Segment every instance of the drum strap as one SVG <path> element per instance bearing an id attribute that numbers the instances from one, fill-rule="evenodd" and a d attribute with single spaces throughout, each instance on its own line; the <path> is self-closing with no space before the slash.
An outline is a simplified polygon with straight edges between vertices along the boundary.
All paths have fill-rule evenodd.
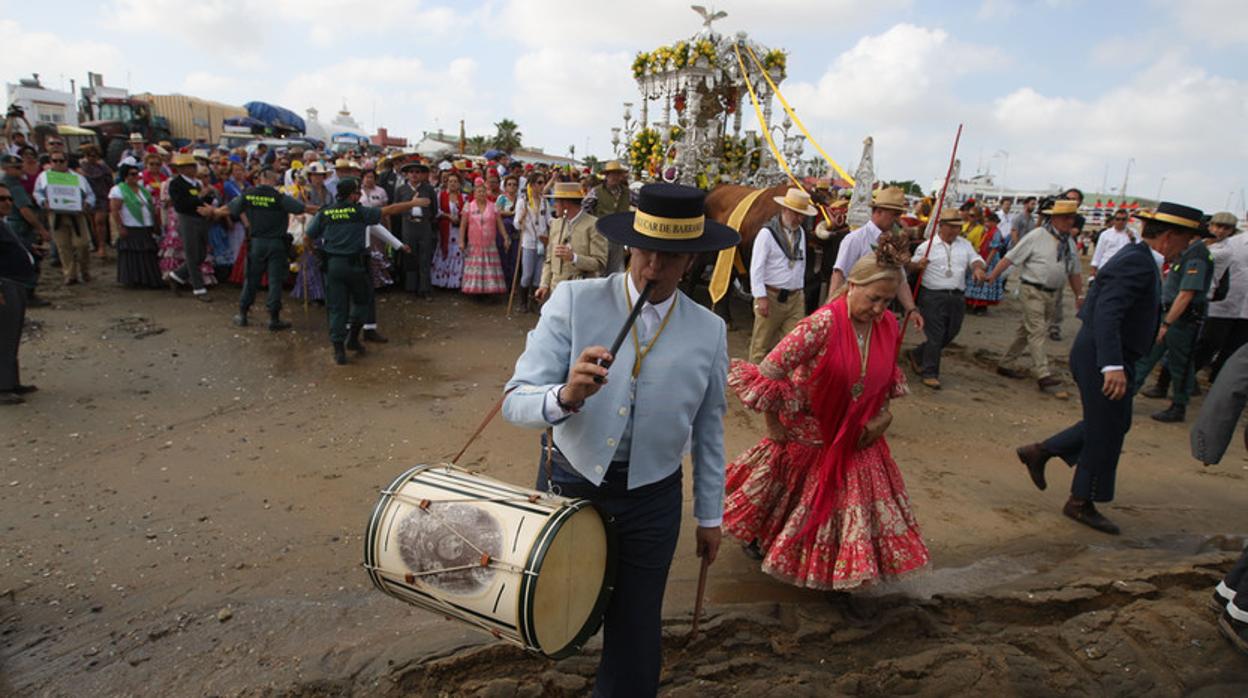
<path id="1" fill-rule="evenodd" d="M 468 439 L 464 445 L 451 461 L 452 464 L 458 464 L 459 460 L 500 411 L 507 396 L 511 391 L 506 391 L 503 395 L 489 411 L 481 423 Z"/>
<path id="2" fill-rule="evenodd" d="M 512 391 L 506 391 L 489 411 L 483 420 L 456 455 L 451 460 L 451 464 L 458 464 L 459 460 L 501 410 L 506 397 Z M 544 465 L 549 488 L 554 492 L 553 473 L 553 429 L 547 428 L 546 433 L 546 447 Z"/>

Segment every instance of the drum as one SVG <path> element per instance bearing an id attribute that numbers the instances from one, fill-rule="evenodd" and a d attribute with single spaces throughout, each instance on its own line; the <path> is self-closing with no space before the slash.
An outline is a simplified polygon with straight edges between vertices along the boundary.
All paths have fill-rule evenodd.
<path id="1" fill-rule="evenodd" d="M 615 556 L 613 533 L 602 515 L 587 500 L 575 500 L 517 487 L 446 464 L 417 466 L 402 474 L 382 492 L 366 530 L 364 565 L 377 589 L 409 604 L 477 626 L 496 637 L 556 659 L 571 655 L 599 629 L 614 580 Z"/>

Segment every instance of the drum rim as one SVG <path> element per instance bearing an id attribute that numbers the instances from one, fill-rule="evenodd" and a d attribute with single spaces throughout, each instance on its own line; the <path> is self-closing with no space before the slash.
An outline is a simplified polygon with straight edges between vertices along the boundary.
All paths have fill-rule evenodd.
<path id="1" fill-rule="evenodd" d="M 601 628 L 614 586 L 617 569 L 617 534 L 611 518 L 597 505 L 587 499 L 574 499 L 548 520 L 529 553 L 519 593 L 520 599 L 518 625 L 524 643 L 543 655 L 556 660 L 563 659 L 573 655 Z M 548 651 L 540 645 L 535 635 L 533 612 L 534 608 L 533 597 L 541 567 L 550 545 L 558 531 L 576 513 L 587 507 L 593 509 L 601 519 L 606 539 L 606 566 L 601 586 L 590 613 L 582 627 L 565 646 L 553 651 Z"/>
<path id="2" fill-rule="evenodd" d="M 375 569 L 377 562 L 375 546 L 376 542 L 376 534 L 380 519 L 393 495 L 389 494 L 382 494 L 378 499 L 366 529 L 364 540 L 364 559 L 365 567 L 375 587 L 388 595 L 397 597 L 390 590 L 386 588 L 380 575 Z M 421 464 L 410 468 L 394 479 L 384 491 L 394 491 L 416 473 L 431 466 L 427 464 Z"/>

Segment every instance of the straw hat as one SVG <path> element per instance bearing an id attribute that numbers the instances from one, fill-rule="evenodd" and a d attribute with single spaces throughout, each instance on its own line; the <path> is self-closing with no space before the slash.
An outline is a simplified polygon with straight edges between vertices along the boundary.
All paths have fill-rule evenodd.
<path id="1" fill-rule="evenodd" d="M 1061 199 L 1054 202 L 1051 207 L 1043 210 L 1040 213 L 1044 215 L 1052 216 L 1073 215 L 1077 214 L 1079 206 L 1077 201 L 1065 199 Z M 1197 220 L 1197 225 L 1199 224 L 1199 220 Z"/>
<path id="2" fill-rule="evenodd" d="M 613 160 L 606 162 L 600 173 L 604 175 L 612 173 L 627 173 L 628 169 L 618 160 Z"/>
<path id="3" fill-rule="evenodd" d="M 319 161 L 315 161 L 305 167 L 304 172 L 305 175 L 314 175 L 312 174 L 324 175 L 328 175 L 328 170 L 324 163 Z"/>
<path id="4" fill-rule="evenodd" d="M 905 197 L 904 193 L 900 188 L 894 187 L 889 187 L 880 190 L 876 190 L 873 195 L 872 208 L 878 208 L 902 212 L 906 212 Z"/>
<path id="5" fill-rule="evenodd" d="M 961 225 L 963 223 L 959 210 L 945 207 L 947 208 L 942 208 L 939 219 L 939 224 L 945 224 L 949 223 Z"/>
<path id="6" fill-rule="evenodd" d="M 142 134 L 137 132 L 134 132 L 129 135 L 129 139 L 128 139 L 130 143 L 144 143 L 145 139 Z"/>
<path id="7" fill-rule="evenodd" d="M 797 188 L 789 188 L 783 197 L 778 196 L 772 197 L 774 201 L 783 207 L 803 215 L 812 216 L 818 214 L 811 202 L 811 196 L 807 193 Z"/>
<path id="8" fill-rule="evenodd" d="M 581 186 L 578 182 L 557 182 L 549 195 L 548 193 L 548 198 L 559 200 L 582 200 L 584 196 Z"/>
<path id="9" fill-rule="evenodd" d="M 197 162 L 194 156 L 188 153 L 178 153 L 174 155 L 171 163 L 173 167 L 192 166 L 197 165 Z"/>
<path id="10" fill-rule="evenodd" d="M 681 253 L 709 252 L 731 247 L 739 243 L 740 235 L 729 226 L 705 217 L 705 192 L 694 187 L 656 182 L 640 187 L 637 210 L 607 215 L 597 220 L 596 229 L 609 240 L 636 249 Z"/>
<path id="11" fill-rule="evenodd" d="M 334 165 L 335 169 L 360 169 L 358 164 L 357 164 L 352 161 L 345 158 L 338 158 Z"/>

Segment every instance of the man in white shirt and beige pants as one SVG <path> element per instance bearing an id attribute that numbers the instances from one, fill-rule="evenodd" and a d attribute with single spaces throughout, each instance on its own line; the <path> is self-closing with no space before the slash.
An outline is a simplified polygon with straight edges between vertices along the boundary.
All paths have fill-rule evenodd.
<path id="1" fill-rule="evenodd" d="M 804 217 L 816 215 L 810 195 L 799 189 L 790 188 L 783 197 L 772 197 L 781 207 L 780 212 L 761 227 L 753 243 L 750 268 L 751 291 L 754 298 L 754 323 L 750 346 L 749 361 L 758 364 L 784 335 L 791 331 L 804 316 L 805 234 L 801 224 Z"/>

